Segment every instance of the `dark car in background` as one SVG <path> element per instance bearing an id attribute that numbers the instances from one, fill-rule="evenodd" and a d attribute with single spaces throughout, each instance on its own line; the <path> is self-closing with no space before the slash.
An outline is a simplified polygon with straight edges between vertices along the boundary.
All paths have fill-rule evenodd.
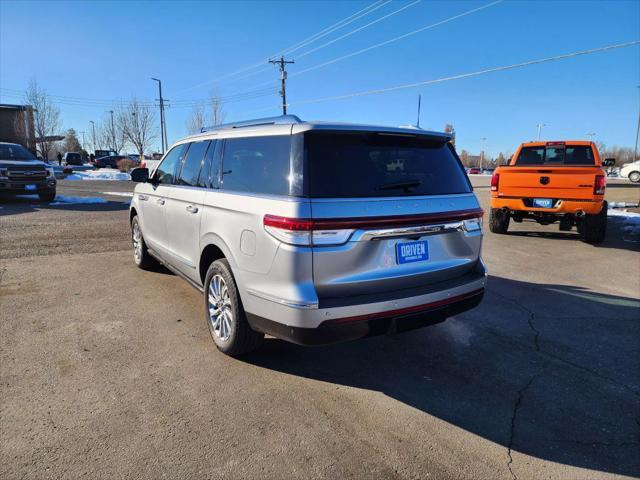
<path id="1" fill-rule="evenodd" d="M 113 168 L 115 169 L 119 168 L 118 163 L 124 160 L 131 162 L 136 162 L 128 156 L 124 155 L 110 155 L 112 156 L 107 156 L 96 159 L 94 165 L 97 168 Z"/>
<path id="2" fill-rule="evenodd" d="M 29 151 L 19 144 L 0 142 L 0 194 L 20 195 L 37 194 L 41 201 L 49 202 L 54 200 L 56 193 L 56 183 L 53 167 L 39 160 Z"/>
<path id="3" fill-rule="evenodd" d="M 63 161 L 65 165 L 75 166 L 79 166 L 83 165 L 83 161 L 82 156 L 80 153 L 76 152 L 66 152 L 63 157 Z"/>

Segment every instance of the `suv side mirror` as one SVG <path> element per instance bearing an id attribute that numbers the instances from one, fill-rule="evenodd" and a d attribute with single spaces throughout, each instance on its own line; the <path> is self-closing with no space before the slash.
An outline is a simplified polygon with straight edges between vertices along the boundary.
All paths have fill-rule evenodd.
<path id="1" fill-rule="evenodd" d="M 608 167 L 614 166 L 616 161 L 616 159 L 614 158 L 608 158 L 603 161 L 603 166 Z"/>
<path id="2" fill-rule="evenodd" d="M 136 168 L 131 171 L 130 175 L 132 181 L 140 183 L 144 183 L 148 181 L 149 179 L 149 172 L 148 168 Z"/>

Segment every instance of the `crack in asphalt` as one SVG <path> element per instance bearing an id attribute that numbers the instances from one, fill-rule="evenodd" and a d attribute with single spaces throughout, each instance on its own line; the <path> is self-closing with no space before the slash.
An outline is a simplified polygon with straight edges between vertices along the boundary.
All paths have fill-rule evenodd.
<path id="1" fill-rule="evenodd" d="M 532 310 L 513 299 L 507 297 L 493 290 L 488 290 L 493 294 L 505 301 L 519 308 L 528 315 L 527 322 L 530 329 L 534 335 L 533 343 L 536 351 L 545 356 L 575 368 L 586 372 L 600 379 L 608 381 L 612 384 L 623 388 L 636 397 L 640 397 L 640 393 L 630 386 L 620 382 L 590 368 L 563 358 L 553 353 L 541 349 L 539 342 L 540 334 L 539 330 L 535 327 L 534 320 L 541 318 L 558 318 L 569 319 L 592 318 L 590 317 L 570 316 L 558 317 L 540 316 L 535 314 Z"/>
<path id="2" fill-rule="evenodd" d="M 530 329 L 534 335 L 533 341 L 536 352 L 541 352 L 539 342 L 540 333 L 534 324 L 534 320 L 537 315 L 530 309 L 517 301 L 507 297 L 493 290 L 489 290 L 494 294 L 504 300 L 514 305 L 522 310 L 528 314 L 527 321 Z"/>
<path id="3" fill-rule="evenodd" d="M 516 422 L 518 413 L 521 406 L 524 395 L 527 389 L 531 386 L 533 382 L 542 372 L 538 372 L 530 377 L 528 381 L 517 393 L 512 412 L 509 440 L 507 446 L 507 454 L 508 458 L 507 467 L 513 479 L 513 480 L 517 480 L 517 477 L 512 468 L 513 461 L 512 452 L 512 448 L 515 435 Z"/>

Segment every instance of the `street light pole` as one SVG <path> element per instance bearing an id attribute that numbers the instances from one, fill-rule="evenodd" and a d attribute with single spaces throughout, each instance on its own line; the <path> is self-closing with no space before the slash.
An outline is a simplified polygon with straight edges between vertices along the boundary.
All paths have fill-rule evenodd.
<path id="1" fill-rule="evenodd" d="M 158 82 L 159 92 L 160 119 L 161 133 L 161 153 L 164 154 L 164 152 L 167 147 L 166 130 L 164 110 L 164 100 L 162 95 L 162 91 L 161 80 L 156 78 L 151 77 L 152 80 Z"/>
<path id="2" fill-rule="evenodd" d="M 638 161 L 638 145 L 640 134 L 640 112 L 639 110 L 638 119 L 638 123 L 637 128 L 635 145 L 634 154 L 634 161 Z M 637 87 L 640 89 L 640 86 Z"/>
<path id="3" fill-rule="evenodd" d="M 114 120 L 113 116 L 114 112 L 113 110 L 110 110 L 111 120 L 111 128 L 112 144 L 111 146 L 113 149 L 115 151 L 116 147 L 115 143 L 115 133 Z M 115 152 L 117 154 L 120 152 Z"/>
<path id="4" fill-rule="evenodd" d="M 95 125 L 94 121 L 90 121 L 89 123 L 91 123 L 92 127 L 92 141 L 94 152 L 95 154 L 96 146 L 96 138 L 95 129 Z"/>
<path id="5" fill-rule="evenodd" d="M 538 123 L 537 126 L 537 138 L 538 142 L 540 140 L 541 130 L 542 128 L 546 126 L 546 124 L 542 123 Z"/>
<path id="6" fill-rule="evenodd" d="M 486 139 L 486 137 L 482 137 L 481 140 L 481 148 L 480 161 L 480 165 L 479 166 L 481 172 L 482 170 L 482 166 L 484 158 L 484 146 Z"/>

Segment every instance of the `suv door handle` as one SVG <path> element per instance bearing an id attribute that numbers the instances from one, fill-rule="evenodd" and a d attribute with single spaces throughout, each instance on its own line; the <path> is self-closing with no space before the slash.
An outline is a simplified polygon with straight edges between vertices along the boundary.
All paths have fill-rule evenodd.
<path id="1" fill-rule="evenodd" d="M 187 211 L 194 214 L 198 212 L 198 208 L 192 205 L 188 205 L 186 208 Z"/>
<path id="2" fill-rule="evenodd" d="M 144 201 L 146 201 L 150 198 L 146 195 L 139 194 L 138 197 L 139 200 Z"/>
<path id="3" fill-rule="evenodd" d="M 157 198 L 157 202 L 159 205 L 163 205 L 165 204 L 165 200 L 161 198 L 159 198 L 158 200 Z"/>

